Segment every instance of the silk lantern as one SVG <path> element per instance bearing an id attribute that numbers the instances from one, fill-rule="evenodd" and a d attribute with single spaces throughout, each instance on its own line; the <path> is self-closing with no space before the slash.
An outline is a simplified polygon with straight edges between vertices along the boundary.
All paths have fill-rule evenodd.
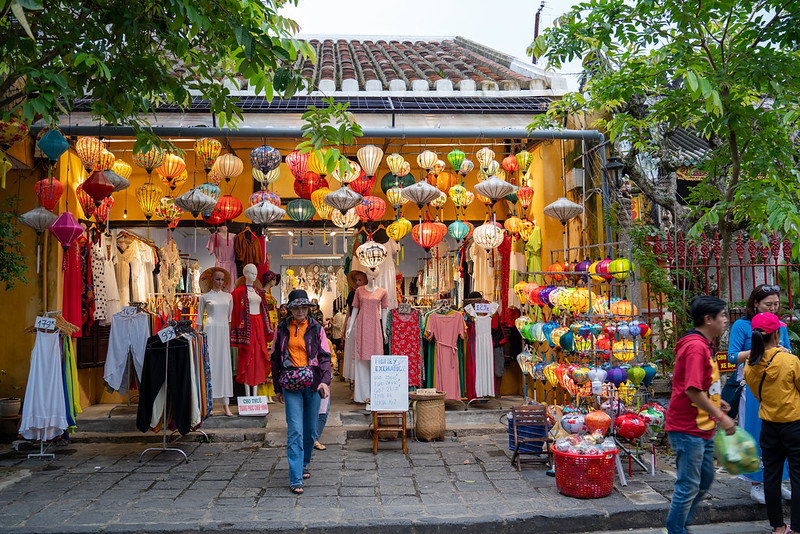
<path id="1" fill-rule="evenodd" d="M 197 187 L 197 189 L 214 200 L 214 204 L 211 208 L 202 210 L 202 212 L 205 216 L 209 216 L 215 207 L 217 202 L 221 196 L 221 189 L 218 185 L 208 182 L 207 182 Z"/>
<path id="2" fill-rule="evenodd" d="M 327 176 L 327 170 L 325 166 L 325 158 L 328 152 L 327 148 L 313 151 L 308 154 L 308 162 L 306 170 L 314 172 L 322 176 Z"/>
<path id="3" fill-rule="evenodd" d="M 528 209 L 532 201 L 534 195 L 534 191 L 531 187 L 525 186 L 521 186 L 516 192 L 517 197 L 520 203 L 525 210 Z"/>
<path id="4" fill-rule="evenodd" d="M 120 175 L 113 170 L 104 170 L 103 173 L 107 180 L 112 184 L 113 188 L 112 193 L 121 191 L 126 189 L 130 187 L 130 181 L 124 177 Z"/>
<path id="5" fill-rule="evenodd" d="M 512 154 L 504 158 L 501 165 L 504 170 L 509 173 L 514 173 L 518 171 L 520 167 L 516 159 Z"/>
<path id="6" fill-rule="evenodd" d="M 399 209 L 404 204 L 409 201 L 402 194 L 402 188 L 398 187 L 391 187 L 386 193 L 387 198 L 390 202 L 395 210 Z"/>
<path id="7" fill-rule="evenodd" d="M 307 171 L 302 180 L 295 180 L 294 187 L 295 192 L 299 197 L 310 200 L 313 192 L 321 188 L 328 188 L 328 182 L 319 175 L 311 171 Z"/>
<path id="8" fill-rule="evenodd" d="M 412 237 L 416 243 L 420 245 L 424 249 L 428 251 L 440 242 L 447 230 L 447 226 L 441 223 L 432 222 L 429 218 L 427 220 L 416 225 L 412 229 Z"/>
<path id="9" fill-rule="evenodd" d="M 207 174 L 209 173 L 221 151 L 222 145 L 218 140 L 211 138 L 201 138 L 196 141 L 194 147 L 196 155 Z"/>
<path id="10" fill-rule="evenodd" d="M 83 191 L 91 197 L 95 204 L 98 207 L 105 197 L 109 196 L 113 192 L 114 187 L 101 171 L 95 171 L 81 184 Z"/>
<path id="11" fill-rule="evenodd" d="M 232 221 L 242 213 L 243 209 L 241 201 L 237 198 L 230 195 L 224 195 L 218 200 L 216 208 L 222 216 L 225 223 Z"/>
<path id="12" fill-rule="evenodd" d="M 169 195 L 160 199 L 160 202 L 155 211 L 155 215 L 164 220 L 167 224 L 168 228 L 174 229 L 178 224 L 183 211 L 180 207 L 175 204 L 175 199 Z"/>
<path id="13" fill-rule="evenodd" d="M 430 173 L 439 157 L 433 152 L 428 150 L 425 150 L 417 156 L 417 163 L 419 168 L 427 173 Z"/>
<path id="14" fill-rule="evenodd" d="M 79 205 L 81 206 L 84 216 L 87 219 L 91 218 L 94 214 L 96 208 L 93 200 L 83 189 L 83 184 L 79 184 L 75 190 Z"/>
<path id="15" fill-rule="evenodd" d="M 212 211 L 216 205 L 217 200 L 204 193 L 200 188 L 194 188 L 184 193 L 175 199 L 175 205 L 185 211 L 190 212 L 195 219 L 201 212 Z"/>
<path id="16" fill-rule="evenodd" d="M 284 210 L 268 201 L 263 201 L 247 208 L 244 213 L 249 218 L 256 224 L 261 225 L 268 225 L 283 218 L 287 214 Z"/>
<path id="17" fill-rule="evenodd" d="M 302 153 L 296 150 L 289 153 L 285 158 L 285 162 L 291 173 L 296 179 L 302 179 L 308 170 L 309 166 L 309 153 Z"/>
<path id="18" fill-rule="evenodd" d="M 526 150 L 523 150 L 516 154 L 515 157 L 520 171 L 524 173 L 527 172 L 533 160 L 533 157 L 532 153 Z"/>
<path id="19" fill-rule="evenodd" d="M 256 168 L 252 168 L 251 171 L 253 178 L 263 186 L 274 183 L 280 178 L 281 172 L 280 167 L 278 167 L 265 174 Z"/>
<path id="20" fill-rule="evenodd" d="M 97 206 L 95 211 L 95 215 L 97 222 L 104 226 L 107 223 L 110 212 L 110 210 L 113 206 L 114 202 L 114 198 L 109 196 L 103 199 L 99 206 Z"/>
<path id="21" fill-rule="evenodd" d="M 491 223 L 486 223 L 475 228 L 472 237 L 474 242 L 479 246 L 485 249 L 487 252 L 496 248 L 502 244 L 504 237 L 504 231 L 496 225 Z"/>
<path id="22" fill-rule="evenodd" d="M 131 165 L 124 161 L 117 158 L 111 170 L 129 181 L 132 173 L 132 169 Z"/>
<path id="23" fill-rule="evenodd" d="M 448 227 L 448 234 L 452 237 L 458 242 L 464 239 L 469 233 L 469 228 L 466 223 L 459 220 L 452 222 Z"/>
<path id="24" fill-rule="evenodd" d="M 104 148 L 102 142 L 96 137 L 87 136 L 78 138 L 75 147 L 77 153 L 87 173 L 92 169 L 99 158 L 101 151 Z"/>
<path id="25" fill-rule="evenodd" d="M 50 226 L 49 230 L 53 236 L 57 239 L 65 251 L 66 251 L 83 232 L 83 228 L 69 211 L 63 211 Z"/>
<path id="26" fill-rule="evenodd" d="M 363 169 L 357 178 L 349 183 L 347 186 L 357 193 L 363 195 L 370 195 L 374 187 L 376 180 L 375 175 L 368 175 Z"/>
<path id="27" fill-rule="evenodd" d="M 162 165 L 166 158 L 167 154 L 160 147 L 153 145 L 146 152 L 141 149 L 133 152 L 133 162 L 138 166 L 144 169 L 150 176 L 154 169 Z"/>
<path id="28" fill-rule="evenodd" d="M 324 202 L 324 198 L 332 191 L 327 187 L 323 187 L 318 189 L 311 194 L 311 199 L 316 211 L 322 219 L 329 219 L 333 210 L 333 208 Z"/>
<path id="29" fill-rule="evenodd" d="M 384 201 L 378 197 L 374 196 L 365 196 L 360 204 L 355 207 L 356 212 L 364 222 L 370 221 L 374 221 L 381 218 L 385 212 L 386 206 Z"/>
<path id="30" fill-rule="evenodd" d="M 476 193 L 488 198 L 492 201 L 490 205 L 492 205 L 498 200 L 513 192 L 515 190 L 515 186 L 494 176 L 478 184 L 474 188 Z"/>
<path id="31" fill-rule="evenodd" d="M 208 224 L 214 226 L 218 226 L 224 223 L 225 221 L 223 216 L 220 212 L 216 206 L 209 214 L 203 213 L 203 220 Z"/>
<path id="32" fill-rule="evenodd" d="M 435 182 L 433 185 L 443 192 L 448 192 L 450 188 L 456 185 L 458 181 L 456 176 L 448 172 L 443 172 L 436 176 Z"/>
<path id="33" fill-rule="evenodd" d="M 40 203 L 46 210 L 51 211 L 54 209 L 62 195 L 64 190 L 64 185 L 58 180 L 53 178 L 37 181 L 34 185 L 34 190 L 38 198 Z"/>
<path id="34" fill-rule="evenodd" d="M 148 222 L 151 219 L 163 196 L 163 192 L 160 187 L 149 183 L 143 185 L 136 189 L 136 197 L 143 214 Z"/>
<path id="35" fill-rule="evenodd" d="M 346 187 L 342 187 L 327 194 L 323 199 L 326 204 L 339 211 L 343 215 L 349 210 L 354 208 L 362 202 L 363 196 Z"/>
<path id="36" fill-rule="evenodd" d="M 398 153 L 394 153 L 386 158 L 387 165 L 392 174 L 398 177 L 401 173 L 401 170 L 406 162 L 404 158 Z"/>
<path id="37" fill-rule="evenodd" d="M 386 247 L 374 241 L 370 240 L 357 247 L 355 254 L 361 264 L 370 269 L 370 270 L 374 276 L 376 270 L 384 261 L 388 254 Z"/>
<path id="38" fill-rule="evenodd" d="M 456 148 L 451 151 L 447 156 L 448 161 L 455 172 L 459 172 L 462 164 L 464 160 L 465 156 L 464 152 Z"/>
<path id="39" fill-rule="evenodd" d="M 56 162 L 69 148 L 69 144 L 59 129 L 52 127 L 36 142 L 38 147 L 47 157 L 51 164 Z"/>
<path id="40" fill-rule="evenodd" d="M 104 171 L 113 168 L 116 158 L 113 153 L 104 148 L 102 148 L 99 156 L 93 167 L 93 171 Z"/>
<path id="41" fill-rule="evenodd" d="M 488 168 L 489 164 L 494 160 L 495 154 L 492 150 L 487 147 L 482 147 L 476 154 L 476 158 L 480 166 L 484 168 Z"/>
<path id="42" fill-rule="evenodd" d="M 402 195 L 409 200 L 417 204 L 418 208 L 422 210 L 422 206 L 429 203 L 438 198 L 441 192 L 436 188 L 426 182 L 422 181 L 414 184 L 408 187 L 404 187 L 402 191 Z"/>
<path id="43" fill-rule="evenodd" d="M 185 161 L 179 156 L 175 154 L 167 154 L 163 163 L 154 170 L 162 177 L 162 180 L 172 191 L 186 180 L 187 174 L 181 181 L 180 178 L 186 169 Z"/>
<path id="44" fill-rule="evenodd" d="M 279 167 L 282 159 L 280 152 L 276 149 L 268 145 L 262 145 L 253 149 L 250 153 L 250 160 L 252 167 L 266 174 Z"/>
<path id="45" fill-rule="evenodd" d="M 436 208 L 439 209 L 445 205 L 448 197 L 444 192 L 441 192 L 438 198 L 434 199 L 431 203 L 431 207 L 432 206 Z"/>
<path id="46" fill-rule="evenodd" d="M 289 202 L 286 210 L 288 215 L 293 221 L 301 223 L 310 220 L 316 212 L 312 202 L 306 199 L 296 199 Z"/>
<path id="47" fill-rule="evenodd" d="M 230 182 L 230 179 L 237 177 L 243 172 L 243 163 L 241 159 L 234 154 L 230 153 L 226 153 L 217 158 L 212 168 L 214 170 L 225 179 L 226 183 Z"/>
<path id="48" fill-rule="evenodd" d="M 402 217 L 390 224 L 386 229 L 387 236 L 396 241 L 399 241 L 406 235 L 411 231 L 412 227 L 411 222 Z"/>
<path id="49" fill-rule="evenodd" d="M 331 213 L 331 219 L 334 225 L 340 228 L 346 229 L 354 226 L 358 223 L 360 219 L 354 208 L 351 208 L 344 213 L 336 209 Z"/>
<path id="50" fill-rule="evenodd" d="M 472 160 L 465 159 L 458 170 L 458 172 L 462 177 L 466 177 L 467 174 L 473 170 L 474 166 Z"/>
<path id="51" fill-rule="evenodd" d="M 40 256 L 40 240 L 41 234 L 53 224 L 57 218 L 57 216 L 43 207 L 39 206 L 19 216 L 20 222 L 29 227 L 35 230 L 37 237 L 37 252 L 36 261 L 37 273 L 39 272 Z"/>
<path id="52" fill-rule="evenodd" d="M 368 145 L 361 148 L 357 151 L 357 160 L 368 177 L 373 178 L 377 171 L 384 154 L 382 149 L 374 145 Z M 371 182 L 374 184 L 374 178 Z"/>
<path id="53" fill-rule="evenodd" d="M 359 164 L 348 159 L 345 168 L 343 176 L 340 171 L 340 163 L 336 167 L 331 173 L 331 177 L 339 181 L 343 184 L 348 184 L 357 179 L 360 175 L 362 170 Z M 309 169 L 313 170 L 310 164 Z"/>

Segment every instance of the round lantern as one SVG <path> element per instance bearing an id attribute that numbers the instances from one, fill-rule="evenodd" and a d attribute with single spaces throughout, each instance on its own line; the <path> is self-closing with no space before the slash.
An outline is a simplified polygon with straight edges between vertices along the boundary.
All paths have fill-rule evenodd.
<path id="1" fill-rule="evenodd" d="M 448 227 L 448 234 L 452 237 L 458 242 L 466 238 L 469 233 L 469 226 L 462 221 L 458 220 L 451 223 Z"/>
<path id="2" fill-rule="evenodd" d="M 240 200 L 230 195 L 223 195 L 217 202 L 216 208 L 219 212 L 225 222 L 229 222 L 233 220 L 241 214 L 244 209 Z"/>
<path id="3" fill-rule="evenodd" d="M 278 150 L 268 145 L 262 145 L 253 149 L 250 154 L 250 159 L 252 167 L 266 174 L 278 168 L 280 165 L 282 157 Z"/>
<path id="4" fill-rule="evenodd" d="M 412 227 L 411 223 L 406 218 L 402 217 L 389 225 L 386 229 L 387 236 L 394 240 L 399 242 L 407 233 L 411 231 Z"/>
<path id="5" fill-rule="evenodd" d="M 82 184 L 82 190 L 94 201 L 95 206 L 99 206 L 102 201 L 113 192 L 114 186 L 105 176 L 102 171 L 94 171 Z"/>
<path id="6" fill-rule="evenodd" d="M 313 192 L 321 188 L 327 188 L 329 182 L 317 174 L 308 170 L 301 181 L 300 179 L 294 181 L 294 187 L 295 193 L 302 198 L 310 200 Z"/>
<path id="7" fill-rule="evenodd" d="M 456 185 L 458 181 L 456 176 L 448 172 L 442 172 L 436 176 L 433 185 L 438 189 L 444 192 L 448 192 L 450 188 Z"/>
<path id="8" fill-rule="evenodd" d="M 324 202 L 336 210 L 342 215 L 343 215 L 349 210 L 356 207 L 358 205 L 363 201 L 363 196 L 346 187 L 340 187 L 340 188 L 327 194 L 324 198 Z"/>
<path id="9" fill-rule="evenodd" d="M 645 371 L 645 375 L 642 381 L 642 386 L 649 387 L 652 383 L 657 373 L 657 367 L 649 362 L 642 365 L 643 370 Z"/>
<path id="10" fill-rule="evenodd" d="M 252 168 L 251 171 L 253 178 L 263 186 L 274 183 L 280 178 L 281 174 L 280 166 L 265 174 L 256 168 Z"/>
<path id="11" fill-rule="evenodd" d="M 347 186 L 357 193 L 363 195 L 367 195 L 371 194 L 375 184 L 376 179 L 374 175 L 367 175 L 365 171 L 362 170 L 358 177 L 349 183 Z"/>
<path id="12" fill-rule="evenodd" d="M 219 210 L 215 207 L 210 214 L 203 213 L 203 220 L 210 225 L 214 226 L 218 226 L 224 223 L 225 221 L 222 215 Z"/>
<path id="13" fill-rule="evenodd" d="M 113 153 L 104 148 L 102 148 L 99 156 L 93 167 L 93 171 L 101 171 L 110 170 L 113 166 L 116 159 Z"/>
<path id="14" fill-rule="evenodd" d="M 637 366 L 633 366 L 627 370 L 628 380 L 636 386 L 638 387 L 644 379 L 645 375 L 645 370 L 641 367 Z"/>
<path id="15" fill-rule="evenodd" d="M 401 174 L 401 170 L 406 162 L 402 155 L 398 153 L 394 153 L 389 156 L 387 156 L 386 161 L 388 167 L 391 173 L 396 177 Z"/>
<path id="16" fill-rule="evenodd" d="M 131 176 L 132 172 L 132 167 L 126 162 L 122 160 L 116 159 L 111 170 L 127 180 L 129 180 Z"/>
<path id="17" fill-rule="evenodd" d="M 384 201 L 378 197 L 374 196 L 365 196 L 360 204 L 355 207 L 356 212 L 363 221 L 374 221 L 381 218 L 385 212 L 386 206 Z"/>
<path id="18" fill-rule="evenodd" d="M 507 219 L 504 223 L 504 228 L 511 234 L 518 237 L 520 233 L 522 222 L 522 220 L 516 216 L 512 216 Z"/>
<path id="19" fill-rule="evenodd" d="M 163 194 L 162 189 L 153 184 L 145 184 L 136 189 L 136 194 L 137 200 L 141 208 L 143 214 L 148 221 L 150 220 L 159 204 Z"/>
<path id="20" fill-rule="evenodd" d="M 358 260 L 374 274 L 376 270 L 384 261 L 388 254 L 386 247 L 374 241 L 370 240 L 361 245 L 357 248 L 355 253 Z"/>
<path id="21" fill-rule="evenodd" d="M 289 217 L 294 221 L 300 223 L 310 220 L 316 212 L 312 202 L 306 199 L 296 199 L 289 202 L 287 205 L 286 211 Z"/>
<path id="22" fill-rule="evenodd" d="M 63 193 L 64 185 L 58 180 L 53 178 L 37 181 L 34 185 L 34 190 L 38 198 L 40 203 L 46 210 L 51 211 L 54 209 Z"/>
<path id="23" fill-rule="evenodd" d="M 377 171 L 384 154 L 382 149 L 374 145 L 368 145 L 361 148 L 357 151 L 357 160 L 368 177 L 373 178 Z M 374 178 L 372 182 L 374 186 Z"/>
<path id="24" fill-rule="evenodd" d="M 212 167 L 215 161 L 219 155 L 222 147 L 221 143 L 217 140 L 212 138 L 201 138 L 196 140 L 194 147 L 196 156 L 207 174 Z"/>
<path id="25" fill-rule="evenodd" d="M 302 153 L 297 150 L 295 150 L 286 155 L 285 162 L 291 173 L 296 179 L 302 179 L 308 170 L 309 164 L 309 153 Z"/>
<path id="26" fill-rule="evenodd" d="M 464 160 L 465 156 L 464 152 L 456 148 L 451 151 L 447 156 L 448 161 L 455 172 L 459 172 L 459 171 Z"/>
<path id="27" fill-rule="evenodd" d="M 495 154 L 491 149 L 487 147 L 482 147 L 476 154 L 476 158 L 480 166 L 485 168 L 489 166 L 490 162 L 494 160 Z"/>
<path id="28" fill-rule="evenodd" d="M 73 215 L 67 211 L 63 211 L 50 226 L 49 230 L 53 236 L 57 239 L 64 249 L 66 251 L 72 244 L 82 233 L 83 229 Z"/>
<path id="29" fill-rule="evenodd" d="M 560 421 L 562 428 L 570 434 L 583 434 L 589 431 L 588 430 L 584 416 L 585 415 L 575 412 L 562 416 Z"/>
<path id="30" fill-rule="evenodd" d="M 607 374 L 606 381 L 613 383 L 618 388 L 623 382 L 627 380 L 627 374 L 625 370 L 619 367 L 612 367 Z"/>
<path id="31" fill-rule="evenodd" d="M 395 187 L 403 188 L 414 184 L 415 181 L 413 175 L 408 173 L 404 175 L 395 175 L 391 172 L 385 174 L 380 183 L 381 190 L 386 194 L 389 189 Z"/>
<path id="32" fill-rule="evenodd" d="M 495 224 L 491 223 L 485 223 L 474 230 L 472 237 L 474 242 L 479 246 L 488 251 L 492 250 L 498 247 L 502 244 L 504 237 L 504 232 L 502 228 Z"/>
<path id="33" fill-rule="evenodd" d="M 36 234 L 39 235 L 46 230 L 57 220 L 57 216 L 43 207 L 39 206 L 19 216 L 19 220 L 25 225 L 35 230 Z"/>
<path id="34" fill-rule="evenodd" d="M 169 229 L 174 229 L 177 225 L 183 212 L 183 210 L 175 204 L 175 199 L 169 195 L 161 199 L 159 205 L 156 209 L 154 214 L 165 221 Z"/>
<path id="35" fill-rule="evenodd" d="M 197 186 L 197 189 L 214 200 L 215 206 L 221 195 L 221 189 L 219 186 L 209 182 Z M 212 208 L 201 210 L 208 215 L 213 210 L 213 206 Z"/>
<path id="36" fill-rule="evenodd" d="M 431 172 L 438 159 L 438 157 L 433 151 L 425 150 L 417 156 L 417 163 L 419 168 L 427 173 Z"/>
<path id="37" fill-rule="evenodd" d="M 331 177 L 339 181 L 343 184 L 348 184 L 357 179 L 360 175 L 362 170 L 359 164 L 351 160 L 347 160 L 347 164 L 343 176 L 340 171 L 340 164 L 338 164 L 332 172 Z M 313 170 L 312 165 L 310 164 L 308 169 Z"/>
<path id="38" fill-rule="evenodd" d="M 396 210 L 402 207 L 408 201 L 402 194 L 402 188 L 398 187 L 393 187 L 386 191 L 385 193 L 393 208 Z"/>
<path id="39" fill-rule="evenodd" d="M 226 153 L 218 157 L 214 163 L 212 170 L 215 170 L 226 182 L 230 182 L 230 179 L 237 177 L 243 172 L 243 163 L 241 159 L 234 154 L 230 153 Z"/>
<path id="40" fill-rule="evenodd" d="M 333 208 L 324 202 L 324 198 L 332 191 L 326 187 L 319 188 L 311 194 L 311 200 L 317 213 L 323 219 L 329 219 L 333 210 Z"/>
<path id="41" fill-rule="evenodd" d="M 504 170 L 509 173 L 514 173 L 518 171 L 520 167 L 514 155 L 510 155 L 503 159 L 501 166 Z"/>
<path id="42" fill-rule="evenodd" d="M 194 188 L 184 193 L 175 199 L 175 205 L 185 211 L 190 212 L 195 219 L 202 212 L 211 212 L 216 205 L 217 200 L 204 193 L 200 188 Z"/>
<path id="43" fill-rule="evenodd" d="M 649 437 L 655 437 L 664 430 L 665 420 L 665 416 L 662 410 L 657 409 L 654 405 L 644 406 L 639 412 L 638 416 L 644 423 L 646 427 L 646 432 Z"/>
<path id="44" fill-rule="evenodd" d="M 632 270 L 632 266 L 628 260 L 624 258 L 618 258 L 610 262 L 608 269 L 608 273 L 612 275 L 616 279 L 620 281 L 626 280 L 630 274 Z"/>
<path id="45" fill-rule="evenodd" d="M 286 213 L 284 210 L 268 201 L 263 201 L 247 208 L 244 213 L 249 218 L 256 224 L 261 225 L 268 225 L 283 218 Z"/>
<path id="46" fill-rule="evenodd" d="M 49 128 L 37 142 L 37 146 L 45 155 L 51 163 L 53 163 L 58 160 L 61 155 L 69 149 L 69 144 L 61 132 L 58 128 Z"/>
<path id="47" fill-rule="evenodd" d="M 354 226 L 361 220 L 353 207 L 343 213 L 336 208 L 331 214 L 331 219 L 334 225 L 340 228 L 346 229 Z"/>
<path id="48" fill-rule="evenodd" d="M 448 191 L 449 195 L 455 206 L 459 208 L 466 206 L 467 194 L 468 192 L 466 188 L 460 185 L 456 185 L 451 187 Z"/>
<path id="49" fill-rule="evenodd" d="M 474 166 L 472 161 L 465 159 L 462 163 L 458 170 L 458 172 L 462 177 L 466 177 L 467 174 L 473 170 Z"/>
<path id="50" fill-rule="evenodd" d="M 179 179 L 186 169 L 185 161 L 179 156 L 175 154 L 168 154 L 161 166 L 160 166 L 155 169 L 158 174 L 161 175 L 162 179 L 169 188 L 174 191 L 175 188 L 183 183 L 189 175 L 186 175 L 181 181 Z"/>
<path id="51" fill-rule="evenodd" d="M 77 154 L 81 160 L 84 167 L 88 172 L 92 169 L 99 158 L 102 150 L 104 149 L 102 142 L 96 137 L 87 136 L 78 139 L 75 146 Z M 135 156 L 134 154 L 134 161 L 136 161 Z"/>
<path id="52" fill-rule="evenodd" d="M 548 275 L 550 279 L 554 281 L 558 281 L 562 279 L 564 275 L 558 274 L 564 272 L 564 265 L 559 262 L 555 262 L 547 267 L 547 271 L 554 274 Z"/>
<path id="53" fill-rule="evenodd" d="M 424 249 L 428 251 L 439 243 L 447 231 L 447 226 L 441 223 L 433 222 L 429 219 L 416 225 L 412 229 L 412 237 L 416 243 L 420 245 Z"/>
<path id="54" fill-rule="evenodd" d="M 625 316 L 630 317 L 636 315 L 638 312 L 637 308 L 633 304 L 626 300 L 618 300 L 610 305 L 610 310 L 611 314 L 619 316 Z"/>
<path id="55" fill-rule="evenodd" d="M 261 202 L 266 201 L 270 201 L 270 194 L 275 194 L 267 190 L 260 190 L 254 192 L 249 198 L 249 206 L 253 206 Z"/>
<path id="56" fill-rule="evenodd" d="M 593 410 L 587 414 L 584 418 L 585 423 L 589 432 L 593 433 L 599 430 L 604 436 L 610 428 L 611 422 L 611 417 L 605 412 L 598 410 Z"/>
<path id="57" fill-rule="evenodd" d="M 141 149 L 133 152 L 133 162 L 138 166 L 146 170 L 149 176 L 154 169 L 160 166 L 164 163 L 167 154 L 159 146 L 151 146 L 146 152 Z"/>
<path id="58" fill-rule="evenodd" d="M 476 193 L 488 198 L 492 201 L 490 205 L 492 205 L 498 200 L 515 191 L 516 187 L 513 185 L 493 175 L 492 177 L 476 185 L 474 189 Z"/>
<path id="59" fill-rule="evenodd" d="M 516 160 L 520 171 L 524 173 L 527 172 L 533 160 L 533 154 L 526 150 L 523 150 L 515 155 Z"/>
<path id="60" fill-rule="evenodd" d="M 83 184 L 79 184 L 76 189 L 76 194 L 78 202 L 81 207 L 84 214 L 84 218 L 88 219 L 92 217 L 94 214 L 96 207 L 93 200 L 87 193 L 83 191 Z"/>
<path id="61" fill-rule="evenodd" d="M 632 413 L 628 413 L 617 417 L 615 424 L 616 434 L 629 440 L 634 440 L 640 438 L 646 432 L 646 426 L 644 422 L 637 414 Z"/>
<path id="62" fill-rule="evenodd" d="M 531 187 L 525 186 L 521 186 L 516 192 L 517 197 L 520 203 L 526 211 L 529 207 L 531 202 L 534 195 L 534 191 Z"/>
<path id="63" fill-rule="evenodd" d="M 212 167 L 207 174 L 207 178 L 208 182 L 218 185 L 222 182 L 223 178 L 224 178 L 220 172 L 216 167 Z"/>

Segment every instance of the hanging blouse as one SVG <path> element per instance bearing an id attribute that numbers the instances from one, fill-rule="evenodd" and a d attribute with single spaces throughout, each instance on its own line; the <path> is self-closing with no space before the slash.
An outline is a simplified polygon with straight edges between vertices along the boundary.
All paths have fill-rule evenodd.
<path id="1" fill-rule="evenodd" d="M 391 351 L 392 355 L 408 356 L 408 387 L 421 387 L 420 343 L 419 311 L 415 309 L 409 314 L 402 314 L 395 309 L 390 313 Z"/>
<path id="2" fill-rule="evenodd" d="M 458 339 L 466 337 L 466 328 L 463 316 L 455 311 L 445 314 L 434 312 L 429 317 L 425 330 L 425 336 L 430 340 L 435 340 L 435 348 L 436 352 L 434 385 L 437 391 L 445 391 L 445 399 L 461 400 L 461 377 L 462 371 L 458 355 Z"/>
<path id="3" fill-rule="evenodd" d="M 234 246 L 236 257 L 243 265 L 252 263 L 257 266 L 261 265 L 264 259 L 261 241 L 252 230 L 248 229 L 239 233 L 234 240 Z"/>

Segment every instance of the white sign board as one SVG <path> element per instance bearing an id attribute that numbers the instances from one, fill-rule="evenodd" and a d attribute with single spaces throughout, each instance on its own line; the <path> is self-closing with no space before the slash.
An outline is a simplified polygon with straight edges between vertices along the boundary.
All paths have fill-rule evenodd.
<path id="1" fill-rule="evenodd" d="M 166 343 L 173 339 L 175 339 L 176 335 L 174 328 L 171 326 L 167 326 L 169 327 L 164 328 L 157 333 L 162 343 Z"/>
<path id="2" fill-rule="evenodd" d="M 408 356 L 382 355 L 373 355 L 371 361 L 370 411 L 408 411 Z"/>
<path id="3" fill-rule="evenodd" d="M 238 405 L 238 412 L 240 416 L 261 416 L 269 414 L 269 410 L 266 396 L 246 396 L 244 397 L 237 397 Z"/>
<path id="4" fill-rule="evenodd" d="M 35 320 L 34 327 L 37 329 L 47 330 L 51 330 L 55 329 L 56 319 L 54 318 L 39 316 L 37 316 Z"/>
<path id="5" fill-rule="evenodd" d="M 120 313 L 124 317 L 130 317 L 136 315 L 136 314 L 138 310 L 136 307 L 132 306 L 123 306 Z"/>
<path id="6" fill-rule="evenodd" d="M 492 309 L 491 310 L 491 305 L 488 303 L 475 303 L 474 308 L 476 313 L 487 314 L 491 313 Z"/>

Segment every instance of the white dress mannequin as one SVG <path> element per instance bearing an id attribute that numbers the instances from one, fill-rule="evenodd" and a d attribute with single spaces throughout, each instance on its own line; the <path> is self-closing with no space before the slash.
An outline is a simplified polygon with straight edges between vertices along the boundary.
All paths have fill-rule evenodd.
<path id="1" fill-rule="evenodd" d="M 230 324 L 233 307 L 232 295 L 226 291 L 212 289 L 200 297 L 198 305 L 198 321 L 203 321 L 203 314 L 208 313 L 202 325 L 202 329 L 207 335 L 211 371 L 212 393 L 214 398 L 223 398 L 223 406 L 228 406 L 229 401 L 233 394 L 233 383 L 230 342 Z"/>

